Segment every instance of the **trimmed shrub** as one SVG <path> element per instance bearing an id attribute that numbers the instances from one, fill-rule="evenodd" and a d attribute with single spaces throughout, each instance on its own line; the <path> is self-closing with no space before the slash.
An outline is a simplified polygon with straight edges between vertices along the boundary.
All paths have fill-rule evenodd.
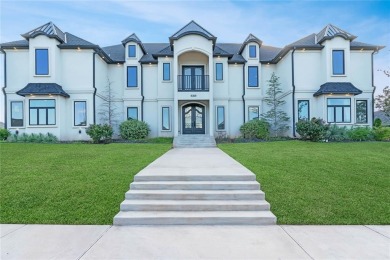
<path id="1" fill-rule="evenodd" d="M 125 121 L 120 124 L 120 134 L 121 138 L 128 140 L 132 140 L 145 139 L 148 135 L 150 131 L 150 129 L 147 123 L 140 121 L 131 119 L 126 121 Z"/>
<path id="2" fill-rule="evenodd" d="M 112 139 L 113 131 L 112 127 L 110 125 L 106 124 L 101 125 L 99 124 L 91 124 L 86 130 L 87 135 L 89 135 L 91 139 L 92 139 L 94 143 L 101 143 L 99 142 L 107 143 Z"/>
<path id="3" fill-rule="evenodd" d="M 377 128 L 382 126 L 382 120 L 379 118 L 375 118 L 374 123 L 374 127 L 376 127 Z"/>
<path id="4" fill-rule="evenodd" d="M 326 139 L 330 141 L 340 142 L 342 141 L 346 141 L 350 140 L 349 134 L 349 130 L 346 126 L 342 127 L 340 127 L 336 125 L 331 125 L 328 130 L 326 134 Z"/>
<path id="5" fill-rule="evenodd" d="M 374 138 L 372 129 L 368 127 L 357 127 L 349 129 L 348 134 L 349 138 L 353 141 L 362 141 L 373 140 L 373 138 Z"/>
<path id="6" fill-rule="evenodd" d="M 329 127 L 322 119 L 318 118 L 313 118 L 309 121 L 303 120 L 298 121 L 296 124 L 296 130 L 297 132 L 301 137 L 303 139 L 312 141 L 317 142 L 325 139 L 327 131 L 328 131 Z"/>
<path id="7" fill-rule="evenodd" d="M 33 143 L 56 143 L 58 142 L 58 138 L 54 135 L 50 133 L 44 134 L 41 133 L 37 134 L 30 134 L 24 133 L 20 135 L 12 134 L 8 139 L 9 142 L 17 142 L 28 143 L 26 142 Z"/>
<path id="8" fill-rule="evenodd" d="M 12 134 L 6 129 L 2 128 L 1 130 L 0 128 L 0 140 L 7 140 L 7 138 Z"/>
<path id="9" fill-rule="evenodd" d="M 378 127 L 373 130 L 373 135 L 375 140 L 378 141 L 390 141 L 390 127 Z"/>
<path id="10" fill-rule="evenodd" d="M 260 119 L 254 119 L 247 122 L 240 127 L 240 131 L 243 137 L 249 139 L 255 139 L 253 138 L 262 139 L 267 139 L 269 136 L 269 130 L 270 126 L 268 122 L 264 120 Z"/>

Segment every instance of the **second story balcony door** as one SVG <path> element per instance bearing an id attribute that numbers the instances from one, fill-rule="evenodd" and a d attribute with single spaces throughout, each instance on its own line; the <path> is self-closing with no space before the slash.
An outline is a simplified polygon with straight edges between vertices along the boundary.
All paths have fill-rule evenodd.
<path id="1" fill-rule="evenodd" d="M 204 66 L 183 66 L 182 71 L 182 76 L 179 76 L 179 90 L 182 91 L 208 91 L 208 82 L 205 82 L 209 79 L 204 74 Z"/>

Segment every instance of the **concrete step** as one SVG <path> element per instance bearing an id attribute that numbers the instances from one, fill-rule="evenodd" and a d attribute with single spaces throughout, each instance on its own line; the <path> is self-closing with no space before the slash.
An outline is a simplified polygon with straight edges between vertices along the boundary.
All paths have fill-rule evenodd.
<path id="1" fill-rule="evenodd" d="M 155 181 L 139 182 L 137 181 L 130 184 L 130 189 L 135 190 L 260 190 L 260 184 L 255 181 Z"/>
<path id="2" fill-rule="evenodd" d="M 243 211 L 270 210 L 270 204 L 264 200 L 126 200 L 121 203 L 120 208 L 121 211 Z"/>
<path id="3" fill-rule="evenodd" d="M 172 174 L 149 174 L 145 175 L 141 174 L 137 174 L 134 178 L 134 182 L 153 181 L 255 181 L 257 177 L 253 174 L 204 174 L 194 175 Z"/>
<path id="4" fill-rule="evenodd" d="M 181 135 L 174 138 L 173 145 L 174 148 L 207 148 L 216 147 L 216 145 L 215 138 L 211 136 L 205 135 Z"/>
<path id="5" fill-rule="evenodd" d="M 269 211 L 125 211 L 127 212 L 120 211 L 114 218 L 114 225 L 268 225 L 276 224 L 276 217 Z"/>
<path id="6" fill-rule="evenodd" d="M 264 192 L 260 190 L 129 190 L 125 195 L 125 199 L 144 200 L 264 200 L 265 196 Z"/>

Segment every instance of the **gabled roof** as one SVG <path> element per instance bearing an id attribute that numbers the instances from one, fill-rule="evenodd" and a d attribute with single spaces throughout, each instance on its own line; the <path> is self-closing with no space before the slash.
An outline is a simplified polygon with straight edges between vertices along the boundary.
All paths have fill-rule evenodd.
<path id="1" fill-rule="evenodd" d="M 362 91 L 355 87 L 352 83 L 348 82 L 328 82 L 320 86 L 320 88 L 317 92 L 312 95 L 314 96 L 318 96 L 326 94 L 349 94 L 358 95 L 362 93 Z"/>
<path id="2" fill-rule="evenodd" d="M 23 88 L 15 93 L 21 96 L 32 95 L 59 95 L 65 97 L 69 97 L 69 94 L 68 94 L 63 90 L 61 86 L 55 83 L 29 83 Z"/>
<path id="3" fill-rule="evenodd" d="M 216 41 L 217 37 L 216 37 L 198 24 L 194 21 L 193 20 L 179 30 L 170 37 L 169 36 L 170 44 L 172 45 L 174 40 L 177 40 L 182 37 L 188 35 L 193 34 L 200 35 L 204 37 L 209 40 L 212 40 L 214 45 Z"/>
<path id="4" fill-rule="evenodd" d="M 337 36 L 340 36 L 347 40 L 349 40 L 351 41 L 357 37 L 353 35 L 331 24 L 329 24 L 321 30 L 316 36 L 317 40 L 316 43 L 321 43 L 326 40 L 331 39 Z"/>
<path id="5" fill-rule="evenodd" d="M 130 42 L 134 42 L 138 44 L 144 53 L 145 55 L 147 52 L 144 47 L 141 40 L 138 37 L 134 32 L 133 34 L 132 34 L 123 40 L 122 41 L 123 46 L 124 46 L 128 43 Z"/>
<path id="6" fill-rule="evenodd" d="M 254 42 L 256 43 L 260 46 L 262 45 L 262 41 L 258 38 L 252 34 L 250 33 L 247 38 L 246 38 L 241 46 L 241 47 L 239 51 L 240 55 L 248 43 L 249 44 L 250 42 Z"/>
<path id="7" fill-rule="evenodd" d="M 65 34 L 54 24 L 51 22 L 49 22 L 32 30 L 26 33 L 22 34 L 22 36 L 28 40 L 28 39 L 33 38 L 39 35 L 45 35 L 50 38 L 54 38 L 58 40 L 58 41 L 62 43 L 66 42 Z"/>
<path id="8" fill-rule="evenodd" d="M 81 38 L 74 35 L 70 33 L 66 32 L 65 34 L 66 38 L 66 43 L 59 44 L 58 47 L 63 49 L 70 48 L 98 48 L 99 46 Z"/>

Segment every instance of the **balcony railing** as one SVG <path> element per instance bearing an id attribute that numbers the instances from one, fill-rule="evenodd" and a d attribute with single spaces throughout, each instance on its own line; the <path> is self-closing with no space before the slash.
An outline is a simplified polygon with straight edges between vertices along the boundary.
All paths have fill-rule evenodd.
<path id="1" fill-rule="evenodd" d="M 178 91 L 201 91 L 205 92 L 209 91 L 209 75 L 178 75 Z"/>

